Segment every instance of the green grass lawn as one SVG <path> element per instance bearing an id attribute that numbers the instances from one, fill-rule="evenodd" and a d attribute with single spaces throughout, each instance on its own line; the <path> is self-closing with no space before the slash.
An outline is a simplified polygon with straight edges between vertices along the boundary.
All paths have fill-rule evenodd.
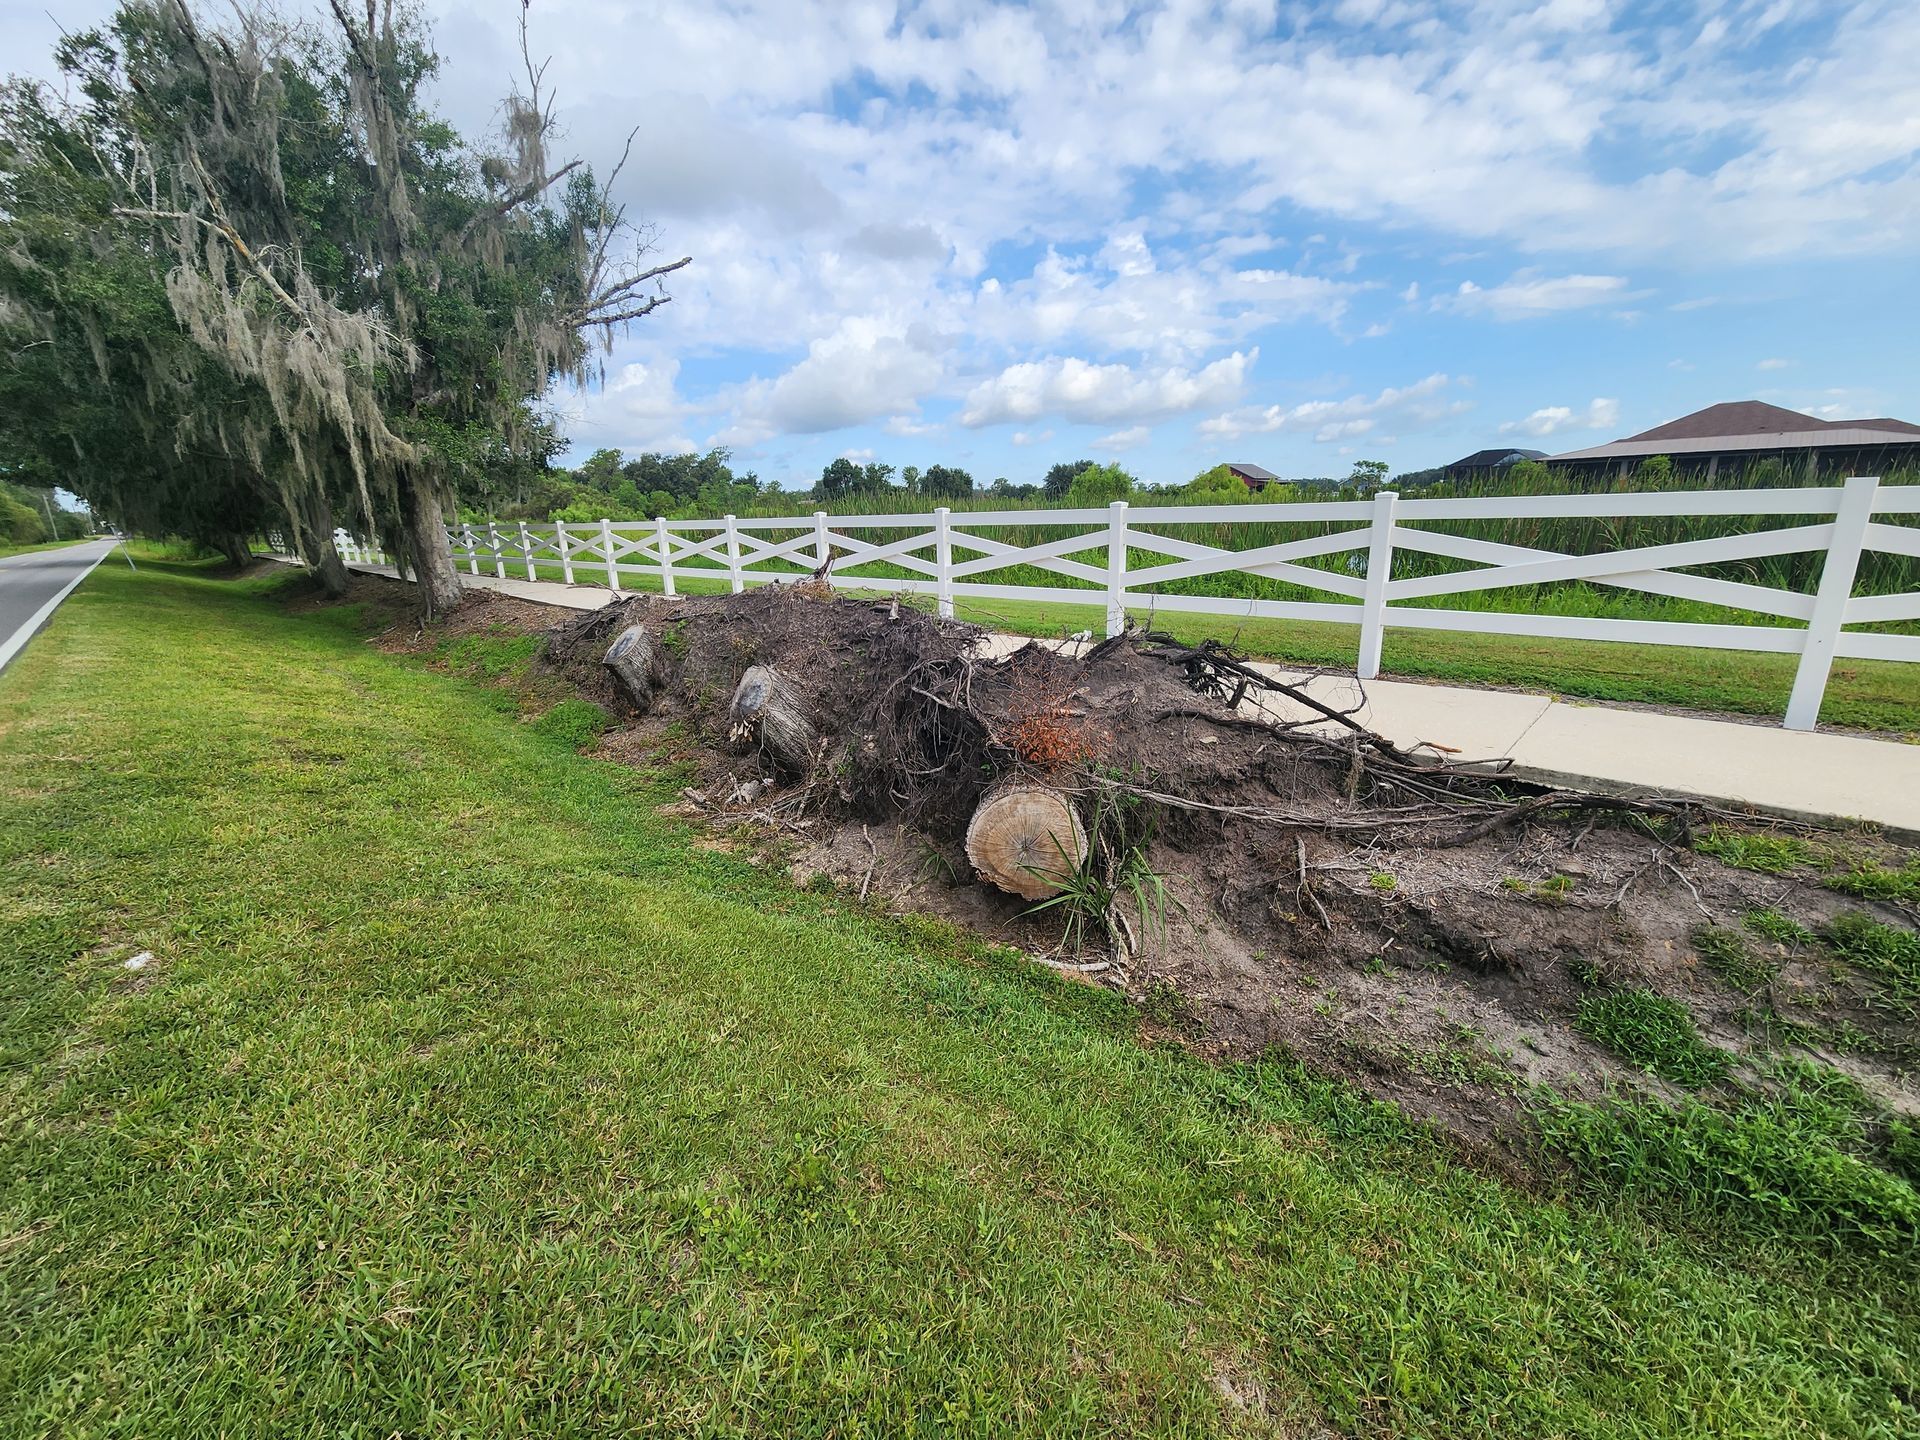
<path id="1" fill-rule="evenodd" d="M 8 558 L 13 556 L 70 547 L 87 542 L 98 537 L 84 536 L 71 539 L 16 545 L 0 542 L 0 559 Z"/>
<path id="2" fill-rule="evenodd" d="M 1388 628 L 1383 645 L 1383 675 L 1527 689 L 1601 701 L 1641 702 L 1741 715 L 1783 716 L 1797 665 L 1797 655 Z M 1247 654 L 1307 666 L 1354 667 L 1358 641 L 1358 625 L 1161 612 L 1150 616 L 1154 627 L 1189 642 L 1212 636 L 1229 639 Z M 1920 732 L 1920 664 L 1844 659 L 1835 662 L 1819 719 L 1825 724 L 1906 734 Z M 957 617 L 1018 634 L 1041 635 L 1104 629 L 1104 604 L 959 599 Z M 721 593 L 728 587 L 724 578 L 677 581 L 684 593 Z M 658 592 L 658 577 L 628 574 L 621 581 L 627 590 Z M 582 563 L 575 566 L 576 583 L 604 584 L 604 568 Z M 562 580 L 558 563 L 535 562 L 535 574 L 542 580 Z M 507 578 L 526 579 L 525 562 L 507 561 Z M 1150 613 L 1142 601 L 1132 612 L 1144 622 Z M 481 562 L 481 574 L 492 575 L 491 559 Z"/>
<path id="3" fill-rule="evenodd" d="M 370 649 L 351 610 L 290 615 L 265 582 L 221 583 L 165 561 L 97 571 L 0 682 L 0 1434 L 16 1435 L 1198 1434 L 1496 1436 L 1912 1435 L 1920 1293 L 1912 1264 L 1751 1232 L 1677 1232 L 1639 1211 L 1533 1196 L 1474 1172 L 1392 1112 L 1275 1062 L 1219 1069 L 1141 1040 L 1124 1006 L 923 923 L 894 920 L 714 849 L 654 809 L 681 781 L 579 757 L 522 716 L 508 694 Z"/>

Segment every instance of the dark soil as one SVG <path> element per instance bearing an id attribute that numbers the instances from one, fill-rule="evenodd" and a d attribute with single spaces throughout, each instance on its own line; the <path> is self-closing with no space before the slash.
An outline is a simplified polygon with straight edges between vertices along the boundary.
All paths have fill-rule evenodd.
<path id="1" fill-rule="evenodd" d="M 1607 810 L 1503 778 L 1400 755 L 1336 722 L 1287 729 L 1192 686 L 1194 665 L 1152 639 L 1127 638 L 1072 657 L 1036 643 L 989 660 L 980 629 L 796 586 L 770 586 L 733 597 L 634 597 L 579 615 L 478 592 L 449 626 L 546 631 L 541 667 L 616 719 L 598 753 L 622 763 L 657 764 L 664 747 L 698 767 L 683 803 L 735 836 L 745 827 L 802 881 L 822 874 L 879 903 L 941 915 L 1080 978 L 1121 988 L 1141 1006 L 1143 1029 L 1223 1058 L 1285 1051 L 1436 1121 L 1463 1144 L 1508 1166 L 1521 1154 L 1530 1086 L 1588 1099 L 1615 1090 L 1678 1093 L 1575 1028 L 1582 1005 L 1608 990 L 1645 989 L 1684 1005 L 1704 1041 L 1732 1052 L 1734 1077 L 1764 1089 L 1769 1057 L 1794 1047 L 1852 1075 L 1888 1111 L 1920 1114 L 1915 1019 L 1883 987 L 1818 944 L 1771 941 L 1742 922 L 1766 910 L 1814 931 L 1847 910 L 1910 929 L 1915 918 L 1898 904 L 1849 898 L 1822 887 L 1817 865 L 1779 875 L 1729 867 L 1689 844 L 1707 824 L 1736 823 L 1695 804 Z M 1121 882 L 1114 925 L 1090 915 L 1078 947 L 1064 942 L 1065 905 L 1044 911 L 974 880 L 961 840 L 982 793 L 1016 774 L 1072 793 L 1110 880 L 1131 856 L 1165 888 L 1164 906 Z M 781 772 L 729 723 L 728 703 L 744 669 L 774 665 L 801 694 L 822 741 L 806 773 Z M 663 655 L 663 684 L 641 716 L 600 663 L 611 641 L 630 624 L 643 624 Z M 1768 978 L 1755 994 L 1722 978 L 1695 944 L 1706 926 L 1734 936 Z M 1814 849 L 1898 868 L 1905 858 L 1864 834 L 1810 834 Z"/>

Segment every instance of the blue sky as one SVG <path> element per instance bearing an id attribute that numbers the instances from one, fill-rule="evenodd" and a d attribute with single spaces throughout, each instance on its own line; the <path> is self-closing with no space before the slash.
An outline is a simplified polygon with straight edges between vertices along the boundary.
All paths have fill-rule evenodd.
<path id="1" fill-rule="evenodd" d="M 633 125 L 641 129 L 620 190 L 667 254 L 693 256 L 668 305 L 614 345 L 602 390 L 554 396 L 575 450 L 732 447 L 741 466 L 800 487 L 838 454 L 1031 480 L 1059 459 L 1114 458 L 1149 480 L 1178 482 L 1221 460 L 1251 460 L 1287 475 L 1342 474 L 1360 457 L 1411 470 L 1497 443 L 1563 451 L 1631 433 L 1713 401 L 1758 397 L 1825 416 L 1920 415 L 1920 364 L 1913 343 L 1920 222 L 1920 5 L 1759 0 L 1272 4 L 620 4 L 535 0 L 531 22 L 574 147 L 603 168 Z M 446 63 L 438 98 L 464 128 L 484 127 L 515 69 L 516 2 L 431 6 Z M 0 8 L 0 41 L 19 64 L 47 52 L 52 24 L 37 4 Z M 68 26 L 89 19 L 85 4 L 60 7 Z"/>

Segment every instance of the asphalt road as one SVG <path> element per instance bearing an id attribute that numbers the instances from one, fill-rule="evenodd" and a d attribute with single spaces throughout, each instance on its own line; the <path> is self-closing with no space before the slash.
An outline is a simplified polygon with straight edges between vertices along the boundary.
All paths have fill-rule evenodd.
<path id="1" fill-rule="evenodd" d="M 39 612 L 112 550 L 117 541 L 103 540 L 0 559 L 0 669 L 4 667 L 25 643 L 44 618 Z"/>

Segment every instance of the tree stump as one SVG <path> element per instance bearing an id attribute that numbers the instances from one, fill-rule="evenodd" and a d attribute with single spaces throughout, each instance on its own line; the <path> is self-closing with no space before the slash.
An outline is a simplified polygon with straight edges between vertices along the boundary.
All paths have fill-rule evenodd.
<path id="1" fill-rule="evenodd" d="M 797 690 L 780 672 L 769 666 L 755 665 L 745 670 L 729 704 L 730 736 L 738 743 L 757 737 L 760 747 L 778 768 L 796 776 L 810 771 L 816 757 L 818 733 Z"/>
<path id="2" fill-rule="evenodd" d="M 650 710 L 661 673 L 659 652 L 644 626 L 634 624 L 623 630 L 606 653 L 602 663 L 641 714 Z"/>
<path id="3" fill-rule="evenodd" d="M 1086 852 L 1086 833 L 1071 802 L 1062 792 L 1034 784 L 1016 783 L 992 791 L 981 800 L 969 823 L 965 844 L 967 856 L 979 875 L 999 888 L 1035 901 L 1059 893 L 1068 877 L 1080 867 Z"/>

